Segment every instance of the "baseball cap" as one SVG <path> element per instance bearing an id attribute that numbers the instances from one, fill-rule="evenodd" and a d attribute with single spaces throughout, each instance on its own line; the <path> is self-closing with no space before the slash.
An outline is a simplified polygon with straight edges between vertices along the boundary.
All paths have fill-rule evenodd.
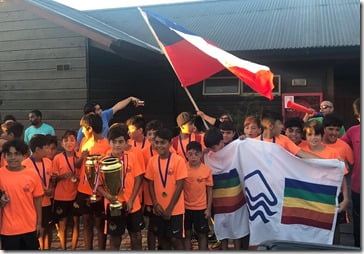
<path id="1" fill-rule="evenodd" d="M 194 118 L 190 113 L 186 112 L 182 112 L 177 116 L 176 121 L 179 127 L 180 127 L 185 124 L 189 122 L 194 120 Z"/>

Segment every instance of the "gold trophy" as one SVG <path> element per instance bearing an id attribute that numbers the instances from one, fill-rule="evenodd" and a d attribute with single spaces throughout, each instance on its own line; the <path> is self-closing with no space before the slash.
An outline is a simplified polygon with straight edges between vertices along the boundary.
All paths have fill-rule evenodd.
<path id="1" fill-rule="evenodd" d="M 104 186 L 106 191 L 113 196 L 117 196 L 123 188 L 123 165 L 121 161 L 117 158 L 111 157 L 107 157 L 109 158 L 104 158 L 101 162 L 102 166 L 101 167 L 101 171 L 103 175 L 104 182 Z M 122 210 L 126 208 L 122 203 L 117 200 L 110 204 L 110 216 L 118 216 L 122 214 Z"/>
<path id="2" fill-rule="evenodd" d="M 88 156 L 86 161 L 85 164 L 85 174 L 87 178 L 89 184 L 93 192 L 92 196 L 90 197 L 90 201 L 91 203 L 95 203 L 97 201 L 96 196 L 96 191 L 98 179 L 99 171 L 99 161 L 100 161 L 102 157 L 103 156 L 98 154 L 96 155 L 92 155 Z"/>

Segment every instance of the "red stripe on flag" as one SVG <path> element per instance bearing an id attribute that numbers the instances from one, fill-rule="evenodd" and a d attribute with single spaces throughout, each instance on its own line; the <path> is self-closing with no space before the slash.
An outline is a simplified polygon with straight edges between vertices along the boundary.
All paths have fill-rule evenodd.
<path id="1" fill-rule="evenodd" d="M 272 91 L 274 87 L 273 80 L 273 74 L 271 71 L 263 70 L 258 71 L 257 73 L 253 73 L 243 68 L 235 66 L 231 66 L 233 67 L 228 67 L 229 71 L 231 71 L 231 72 L 242 80 L 250 87 L 255 91 L 271 100 L 273 99 L 273 96 Z"/>
<path id="2" fill-rule="evenodd" d="M 310 226 L 324 229 L 331 230 L 332 228 L 332 223 L 327 223 L 313 220 L 305 218 L 300 217 L 288 216 L 283 216 L 281 220 L 281 223 L 284 224 L 298 224 Z"/>
<path id="3" fill-rule="evenodd" d="M 182 87 L 186 87 L 192 85 L 201 81 L 226 68 L 216 60 L 203 52 L 187 41 L 183 40 L 171 45 L 165 47 L 169 60 L 175 71 L 177 76 L 181 83 Z"/>

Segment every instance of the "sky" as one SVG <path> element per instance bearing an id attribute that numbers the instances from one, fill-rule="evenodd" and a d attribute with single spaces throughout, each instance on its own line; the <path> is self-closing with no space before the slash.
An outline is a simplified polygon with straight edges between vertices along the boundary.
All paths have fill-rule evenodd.
<path id="1" fill-rule="evenodd" d="M 130 7 L 150 5 L 160 4 L 173 3 L 184 2 L 199 1 L 197 0 L 53 0 L 60 3 L 71 7 L 75 9 L 82 10 L 105 9 L 109 8 L 126 7 Z"/>

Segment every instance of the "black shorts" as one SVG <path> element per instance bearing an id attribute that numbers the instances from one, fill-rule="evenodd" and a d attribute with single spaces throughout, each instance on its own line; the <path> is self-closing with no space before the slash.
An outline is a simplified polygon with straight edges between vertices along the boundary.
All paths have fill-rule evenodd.
<path id="1" fill-rule="evenodd" d="M 53 213 L 54 219 L 57 220 L 71 216 L 74 216 L 75 214 L 75 213 L 73 205 L 74 201 L 65 201 L 55 200 L 54 202 Z"/>
<path id="2" fill-rule="evenodd" d="M 49 224 L 51 224 L 53 220 L 52 211 L 52 205 L 48 205 L 50 206 L 42 207 L 42 223 L 41 223 L 43 228 L 45 228 L 49 226 Z"/>
<path id="3" fill-rule="evenodd" d="M 89 214 L 104 218 L 105 216 L 104 204 L 104 200 L 103 198 L 99 199 L 94 203 L 90 203 L 90 195 L 84 193 L 78 192 L 77 193 L 76 198 L 74 202 L 73 203 L 74 210 L 75 212 L 75 216 L 81 216 L 84 214 Z"/>
<path id="4" fill-rule="evenodd" d="M 192 230 L 192 226 L 194 230 L 199 233 L 207 233 L 209 232 L 209 228 L 208 221 L 205 217 L 204 210 L 205 212 L 205 209 L 201 210 L 192 210 L 186 209 L 185 212 L 185 217 L 184 226 L 185 230 Z"/>
<path id="5" fill-rule="evenodd" d="M 23 234 L 15 235 L 8 236 L 10 235 L 1 235 L 1 239 L 2 249 L 5 250 L 39 250 L 39 242 L 36 233 L 36 231 L 28 233 Z"/>
<path id="6" fill-rule="evenodd" d="M 144 216 L 148 217 L 152 217 L 150 216 L 153 215 L 153 206 L 151 205 L 145 205 L 144 208 Z"/>
<path id="7" fill-rule="evenodd" d="M 181 215 L 175 215 L 171 216 L 170 220 L 166 220 L 161 217 L 162 216 L 157 216 L 153 215 L 154 217 L 156 229 L 156 233 L 159 237 L 168 238 L 175 238 L 180 239 L 184 238 L 184 214 L 179 214 Z"/>
<path id="8" fill-rule="evenodd" d="M 108 206 L 107 211 L 107 233 L 111 235 L 112 236 L 121 236 L 125 233 L 125 228 L 127 228 L 129 232 L 131 232 L 135 233 L 141 231 L 145 226 L 145 225 L 142 213 L 142 208 L 137 211 L 133 213 L 128 214 L 124 214 L 120 216 L 110 216 L 110 211 Z"/>

